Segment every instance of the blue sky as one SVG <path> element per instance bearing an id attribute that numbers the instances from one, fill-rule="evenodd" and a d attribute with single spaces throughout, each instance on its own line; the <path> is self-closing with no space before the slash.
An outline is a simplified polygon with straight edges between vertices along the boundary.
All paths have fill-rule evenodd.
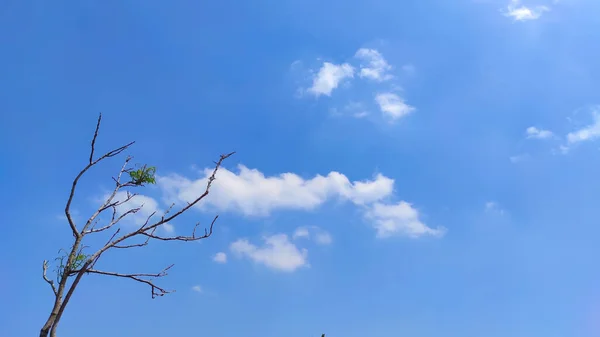
<path id="1" fill-rule="evenodd" d="M 90 139 L 99 111 L 104 118 L 98 142 L 101 151 L 135 140 L 134 161 L 158 166 L 158 185 L 143 190 L 146 211 L 165 209 L 169 202 L 184 203 L 200 189 L 206 171 L 222 152 L 237 151 L 225 164 L 207 201 L 174 222 L 164 233 L 188 234 L 194 223 L 221 214 L 212 238 L 196 243 L 154 243 L 144 249 L 113 252 L 99 261 L 98 269 L 122 272 L 157 272 L 173 262 L 176 266 L 158 284 L 178 292 L 152 301 L 147 286 L 126 280 L 89 276 L 81 283 L 59 328 L 60 336 L 120 336 L 318 336 L 324 332 L 328 337 L 389 336 L 600 336 L 599 206 L 600 55 L 600 3 L 590 0 L 322 1 L 84 1 L 67 3 L 7 0 L 0 4 L 0 176 L 3 234 L 0 239 L 1 269 L 0 335 L 15 337 L 36 334 L 49 313 L 53 294 L 41 276 L 41 263 L 71 242 L 68 224 L 61 216 L 70 183 L 87 159 Z M 84 221 L 108 189 L 124 158 L 117 158 L 98 167 L 84 179 L 75 201 L 76 220 Z M 130 229 L 140 219 L 133 217 L 122 226 Z"/>

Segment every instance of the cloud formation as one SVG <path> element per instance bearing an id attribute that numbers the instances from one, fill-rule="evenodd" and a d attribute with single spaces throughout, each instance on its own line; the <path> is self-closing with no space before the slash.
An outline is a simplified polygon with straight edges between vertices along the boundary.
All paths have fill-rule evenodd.
<path id="1" fill-rule="evenodd" d="M 522 5 L 520 0 L 510 0 L 505 12 L 504 11 L 504 15 L 511 18 L 515 21 L 527 21 L 539 19 L 543 13 L 549 11 L 550 9 L 549 7 L 540 5 L 532 7 Z"/>
<path id="2" fill-rule="evenodd" d="M 537 127 L 531 126 L 526 129 L 526 134 L 527 138 L 534 139 L 547 139 L 553 137 L 553 133 L 551 131 L 542 129 L 538 129 Z"/>
<path id="3" fill-rule="evenodd" d="M 373 226 L 376 230 L 377 237 L 384 238 L 399 234 L 414 238 L 426 235 L 436 236 L 439 237 L 444 235 L 446 230 L 441 227 L 434 229 L 427 226 L 419 220 L 419 212 L 407 202 L 402 201 L 395 204 L 387 204 L 377 203 L 373 204 L 365 214 L 365 218 L 373 220 Z"/>
<path id="4" fill-rule="evenodd" d="M 300 211 L 313 210 L 331 200 L 346 201 L 358 208 L 362 213 L 370 215 L 365 217 L 377 231 L 379 237 L 387 237 L 393 234 L 415 237 L 421 235 L 439 235 L 443 232 L 429 228 L 418 220 L 418 213 L 409 203 L 401 202 L 400 206 L 393 204 L 388 205 L 387 200 L 393 197 L 394 187 L 394 180 L 381 174 L 377 174 L 371 179 L 359 181 L 350 181 L 343 173 L 331 172 L 325 176 L 317 175 L 311 178 L 304 178 L 292 173 L 284 173 L 270 176 L 266 176 L 258 170 L 239 165 L 236 173 L 223 168 L 218 172 L 209 197 L 195 207 L 199 209 L 235 212 L 246 216 L 263 217 L 270 215 L 274 211 Z M 157 177 L 157 183 L 169 202 L 187 203 L 193 200 L 204 187 L 213 169 L 204 169 L 200 178 L 193 180 L 176 174 Z M 409 217 L 398 213 L 394 213 L 388 207 L 397 207 L 397 211 L 412 212 Z M 328 239 L 323 235 L 320 240 L 325 243 Z"/>
<path id="5" fill-rule="evenodd" d="M 263 265 L 271 269 L 286 272 L 293 272 L 300 268 L 309 266 L 307 259 L 308 253 L 306 249 L 301 249 L 291 242 L 286 234 L 277 234 L 263 238 L 264 243 L 260 246 L 252 244 L 246 239 L 240 239 L 230 244 L 230 250 L 236 257 L 249 259 L 255 263 Z"/>
<path id="6" fill-rule="evenodd" d="M 405 103 L 405 101 L 395 93 L 386 92 L 384 93 L 380 93 L 375 96 L 375 100 L 379 107 L 382 113 L 386 116 L 394 120 L 398 119 L 416 110 L 415 108 Z"/>
<path id="7" fill-rule="evenodd" d="M 593 107 L 591 113 L 593 119 L 591 123 L 577 130 L 568 133 L 566 137 L 568 144 L 572 145 L 577 143 L 594 140 L 600 137 L 600 107 Z"/>
<path id="8" fill-rule="evenodd" d="M 360 65 L 360 69 L 359 76 L 362 78 L 366 78 L 378 81 L 383 81 L 388 80 L 394 77 L 388 73 L 392 68 L 387 62 L 380 52 L 374 49 L 361 48 L 356 52 L 355 57 L 366 63 Z"/>
<path id="9" fill-rule="evenodd" d="M 343 80 L 354 77 L 354 67 L 347 63 L 345 63 L 338 65 L 328 62 L 324 62 L 318 73 L 314 76 L 312 86 L 307 91 L 318 97 L 322 95 L 331 96 L 332 91 L 338 87 Z"/>
<path id="10" fill-rule="evenodd" d="M 365 87 L 375 97 L 374 101 L 367 106 L 364 102 L 351 102 L 343 104 L 344 108 L 333 107 L 329 110 L 339 116 L 343 110 L 350 113 L 354 118 L 363 118 L 369 115 L 369 106 L 376 107 L 391 121 L 401 118 L 416 110 L 413 106 L 409 105 L 399 94 L 393 92 L 399 88 L 398 83 L 391 83 L 388 88 L 377 88 L 384 82 L 394 79 L 395 77 L 392 73 L 395 67 L 391 66 L 379 50 L 371 48 L 359 48 L 350 62 L 359 62 L 353 65 L 348 62 L 340 64 L 336 64 L 329 62 L 323 62 L 319 70 L 313 75 L 312 84 L 306 91 L 317 97 L 322 95 L 331 96 L 333 91 L 345 80 L 355 79 L 355 73 L 359 79 L 367 80 L 372 83 Z M 399 68 L 401 73 L 414 74 L 415 70 L 414 65 L 409 64 Z M 292 65 L 297 65 L 297 61 Z"/>
<path id="11" fill-rule="evenodd" d="M 227 257 L 226 253 L 222 252 L 217 252 L 213 257 L 213 261 L 219 263 L 223 264 L 227 262 Z"/>
<path id="12" fill-rule="evenodd" d="M 488 201 L 487 203 L 486 201 L 484 208 L 487 213 L 491 213 L 495 214 L 504 215 L 505 213 L 505 211 L 497 202 L 493 201 Z"/>
<path id="13" fill-rule="evenodd" d="M 305 179 L 293 173 L 287 173 L 271 176 L 266 176 L 258 170 L 239 165 L 237 174 L 222 167 L 217 174 L 218 183 L 214 184 L 209 198 L 197 206 L 201 208 L 211 207 L 221 211 L 230 211 L 249 216 L 267 216 L 275 210 L 312 210 L 329 200 L 334 199 L 348 200 L 357 205 L 362 205 L 383 199 L 391 195 L 393 191 L 394 180 L 379 174 L 371 180 L 351 182 L 345 175 L 338 172 L 330 172 L 327 176 L 317 175 L 309 179 Z M 172 175 L 158 178 L 157 182 L 169 198 L 182 202 L 191 202 L 206 185 L 208 176 L 212 173 L 212 169 L 204 169 L 202 179 L 192 180 L 179 175 Z"/>
<path id="14" fill-rule="evenodd" d="M 326 231 L 317 226 L 305 226 L 301 227 L 298 227 L 294 232 L 292 239 L 310 239 L 314 240 L 317 244 L 322 245 L 328 245 L 332 243 L 333 239 L 331 235 Z"/>
<path id="15" fill-rule="evenodd" d="M 518 163 L 525 161 L 530 158 L 530 155 L 525 153 L 526 154 L 522 154 L 511 156 L 509 158 L 510 162 L 515 164 Z"/>

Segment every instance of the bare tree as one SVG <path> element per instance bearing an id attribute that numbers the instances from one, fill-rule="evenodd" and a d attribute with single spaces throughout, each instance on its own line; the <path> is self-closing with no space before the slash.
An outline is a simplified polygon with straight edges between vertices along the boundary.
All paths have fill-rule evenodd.
<path id="1" fill-rule="evenodd" d="M 105 252 L 111 249 L 125 249 L 146 246 L 151 239 L 166 241 L 196 241 L 210 237 L 213 231 L 213 226 L 218 217 L 214 217 L 208 229 L 204 228 L 204 233 L 197 236 L 196 232 L 199 222 L 195 225 L 190 236 L 165 236 L 156 230 L 181 215 L 207 196 L 216 174 L 223 161 L 235 153 L 221 155 L 215 166 L 204 191 L 194 200 L 172 214 L 174 203 L 159 217 L 154 212 L 147 217 L 142 225 L 127 233 L 121 233 L 122 227 L 117 226 L 123 219 L 141 210 L 143 206 L 128 208 L 128 202 L 137 195 L 128 190 L 155 183 L 155 167 L 144 166 L 138 169 L 129 168 L 132 157 L 128 156 L 114 180 L 114 190 L 82 226 L 77 227 L 71 213 L 71 208 L 78 182 L 87 171 L 105 159 L 117 156 L 134 144 L 133 142 L 110 151 L 95 159 L 95 148 L 102 117 L 101 113 L 98 118 L 95 131 L 91 143 L 89 161 L 74 179 L 65 209 L 65 215 L 72 232 L 74 242 L 68 252 L 57 258 L 56 282 L 47 276 L 48 261 L 43 261 L 43 278 L 49 285 L 54 295 L 54 303 L 49 317 L 41 329 L 39 337 L 55 337 L 57 328 L 66 307 L 83 276 L 87 274 L 93 274 L 124 278 L 142 283 L 150 287 L 152 299 L 171 292 L 155 284 L 153 279 L 165 276 L 172 265 L 155 274 L 147 273 L 120 273 L 95 269 L 96 263 Z M 88 255 L 84 253 L 84 239 L 93 234 L 103 233 L 112 233 L 106 243 L 93 253 Z M 115 200 L 119 191 L 126 191 L 125 200 Z M 105 212 L 109 218 L 105 224 L 98 226 L 101 217 Z"/>

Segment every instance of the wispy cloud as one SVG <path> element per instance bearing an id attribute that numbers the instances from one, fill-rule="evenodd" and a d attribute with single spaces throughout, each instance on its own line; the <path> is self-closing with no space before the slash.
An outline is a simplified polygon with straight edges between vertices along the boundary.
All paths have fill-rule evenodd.
<path id="1" fill-rule="evenodd" d="M 551 131 L 537 128 L 537 127 L 532 126 L 527 128 L 525 133 L 526 133 L 527 138 L 534 139 L 547 139 L 553 137 L 554 135 Z"/>
<path id="2" fill-rule="evenodd" d="M 251 243 L 246 239 L 240 239 L 234 242 L 230 245 L 230 249 L 235 256 L 247 258 L 258 264 L 261 264 L 271 269 L 287 272 L 293 272 L 302 267 L 309 267 L 307 257 L 308 253 L 306 249 L 301 249 L 291 242 L 286 234 L 277 234 L 263 238 L 264 243 L 261 247 Z"/>
<path id="3" fill-rule="evenodd" d="M 328 245 L 332 243 L 333 239 L 331 235 L 326 231 L 317 226 L 302 226 L 304 227 L 299 227 L 295 230 L 293 235 L 293 239 L 305 238 L 306 239 L 313 239 L 317 244 L 324 245 Z"/>
<path id="4" fill-rule="evenodd" d="M 328 62 L 324 62 L 318 73 L 314 76 L 312 86 L 307 91 L 318 97 L 322 95 L 331 96 L 332 91 L 337 88 L 342 81 L 346 79 L 354 77 L 354 67 L 347 63 L 338 65 Z"/>
<path id="5" fill-rule="evenodd" d="M 511 17 L 515 21 L 526 21 L 539 19 L 543 13 L 549 11 L 550 9 L 549 7 L 541 5 L 530 7 L 521 4 L 521 0 L 510 0 L 510 1 L 504 13 L 507 17 Z"/>
<path id="6" fill-rule="evenodd" d="M 573 144 L 596 139 L 600 136 L 600 109 L 597 107 L 592 110 L 593 122 L 579 129 L 572 132 L 568 133 L 566 137 L 569 144 Z"/>
<path id="7" fill-rule="evenodd" d="M 380 52 L 374 49 L 361 48 L 356 52 L 355 57 L 356 57 L 367 64 L 360 64 L 360 69 L 359 76 L 362 78 L 366 78 L 378 81 L 383 81 L 392 79 L 394 77 L 388 73 L 392 68 L 385 59 Z"/>
<path id="8" fill-rule="evenodd" d="M 402 201 L 395 204 L 388 204 L 376 203 L 369 207 L 365 215 L 366 218 L 372 221 L 372 226 L 376 229 L 377 237 L 381 238 L 385 238 L 399 234 L 411 237 L 418 237 L 428 235 L 440 237 L 444 235 L 446 231 L 445 228 L 441 227 L 434 229 L 427 226 L 420 220 L 418 210 L 414 208 L 411 204 Z"/>
<path id="9" fill-rule="evenodd" d="M 522 162 L 530 158 L 530 155 L 528 154 L 519 154 L 521 155 L 517 155 L 509 157 L 509 160 L 512 162 L 510 163 L 514 163 L 514 164 Z"/>
<path id="10" fill-rule="evenodd" d="M 395 120 L 407 115 L 416 110 L 415 108 L 407 104 L 401 97 L 394 93 L 388 92 L 383 92 L 385 93 L 380 93 L 375 96 L 375 100 L 379 107 L 382 113 L 393 120 Z"/>
<path id="11" fill-rule="evenodd" d="M 223 264 L 227 262 L 227 257 L 226 253 L 222 252 L 217 252 L 213 257 L 213 261 L 219 263 Z"/>
<path id="12" fill-rule="evenodd" d="M 301 92 L 311 93 L 315 96 L 332 96 L 333 91 L 345 80 L 355 79 L 355 73 L 359 79 L 369 82 L 385 82 L 397 77 L 393 74 L 395 67 L 390 64 L 379 50 L 372 48 L 361 48 L 356 51 L 353 59 L 345 63 L 339 64 L 324 62 L 319 70 L 313 73 L 311 87 L 307 89 L 297 89 Z M 388 118 L 392 121 L 396 120 L 416 110 L 413 106 L 409 105 L 399 94 L 395 93 L 400 87 L 396 81 L 391 81 L 387 89 L 380 88 L 381 84 L 373 83 L 356 87 L 368 92 L 376 98 L 366 106 L 364 102 L 359 103 L 360 107 L 356 106 L 356 102 L 351 102 L 342 108 L 338 107 L 330 107 L 329 111 L 335 116 L 350 115 L 356 118 L 363 118 L 369 115 L 369 111 L 376 107 Z M 415 66 L 411 64 L 406 64 L 397 69 L 402 73 L 414 74 Z M 295 61 L 292 68 L 298 66 L 299 61 Z M 361 96 L 365 93 L 360 93 L 356 96 Z M 354 63 L 358 60 L 358 64 Z"/>
<path id="13" fill-rule="evenodd" d="M 202 293 L 203 291 L 202 287 L 200 285 L 196 285 L 192 287 L 192 289 L 193 291 L 198 293 Z"/>
<path id="14" fill-rule="evenodd" d="M 585 111 L 589 109 L 589 113 L 592 118 L 591 122 L 575 130 L 568 133 L 565 137 L 565 143 L 560 145 L 556 150 L 556 153 L 565 154 L 569 153 L 572 147 L 579 144 L 584 142 L 588 142 L 596 140 L 600 137 L 600 106 L 593 106 L 588 108 L 585 108 Z"/>
<path id="15" fill-rule="evenodd" d="M 357 118 L 362 118 L 366 117 L 370 114 L 366 106 L 363 102 L 350 101 L 344 106 L 341 109 L 337 108 L 331 108 L 330 111 L 334 116 L 351 116 Z"/>
<path id="16" fill-rule="evenodd" d="M 486 212 L 495 214 L 504 215 L 505 213 L 505 211 L 497 202 L 493 201 L 488 201 L 487 203 L 486 201 L 484 208 Z"/>

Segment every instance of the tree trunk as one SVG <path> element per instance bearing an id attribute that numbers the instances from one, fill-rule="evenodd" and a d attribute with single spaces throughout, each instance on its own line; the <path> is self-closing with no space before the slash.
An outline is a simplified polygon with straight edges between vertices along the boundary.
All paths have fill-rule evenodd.
<path id="1" fill-rule="evenodd" d="M 50 332 L 50 331 L 55 323 L 57 315 L 58 310 L 57 306 L 52 312 L 49 317 L 48 319 L 40 331 L 40 337 L 48 337 Z"/>

